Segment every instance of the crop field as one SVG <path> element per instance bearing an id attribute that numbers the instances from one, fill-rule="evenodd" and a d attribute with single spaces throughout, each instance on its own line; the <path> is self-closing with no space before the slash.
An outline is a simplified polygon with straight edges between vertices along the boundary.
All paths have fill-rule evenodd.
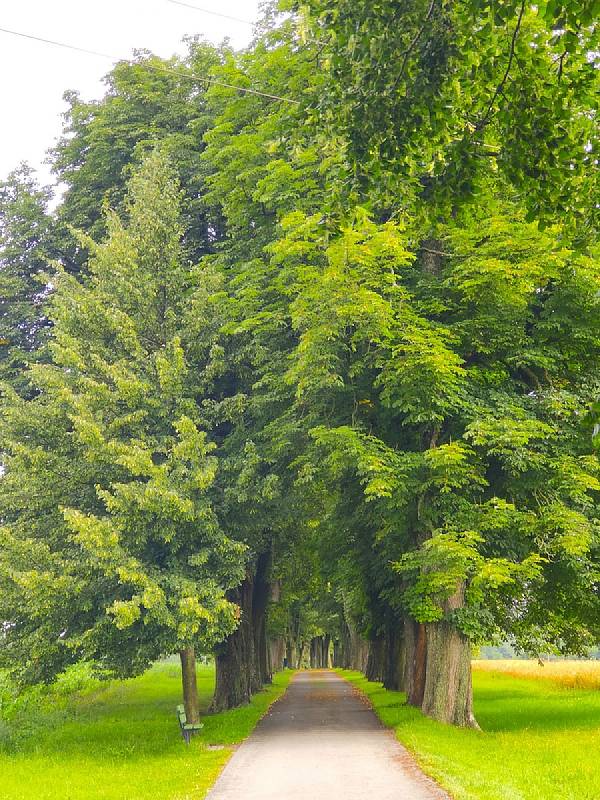
<path id="1" fill-rule="evenodd" d="M 517 678 L 525 678 L 535 680 L 548 680 L 565 688 L 576 689 L 600 689 L 600 661 L 567 660 L 563 661 L 549 661 L 542 664 L 534 660 L 508 660 L 477 660 L 473 662 L 473 669 L 477 672 L 484 672 L 499 673 Z"/>

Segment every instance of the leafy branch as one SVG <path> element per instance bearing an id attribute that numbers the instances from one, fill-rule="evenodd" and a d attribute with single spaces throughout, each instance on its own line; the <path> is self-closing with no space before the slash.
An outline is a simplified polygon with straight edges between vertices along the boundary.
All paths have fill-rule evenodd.
<path id="1" fill-rule="evenodd" d="M 515 51 L 516 43 L 520 30 L 525 9 L 525 0 L 522 0 L 517 21 L 511 40 L 508 63 L 502 79 L 497 87 L 485 113 L 481 120 L 476 124 L 476 130 L 482 130 L 488 122 L 491 116 L 493 108 L 498 97 L 502 93 L 510 74 L 515 56 Z"/>

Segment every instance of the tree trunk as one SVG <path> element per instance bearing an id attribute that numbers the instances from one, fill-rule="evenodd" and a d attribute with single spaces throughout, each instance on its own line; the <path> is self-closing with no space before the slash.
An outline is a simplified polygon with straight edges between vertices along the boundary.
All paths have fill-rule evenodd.
<path id="1" fill-rule="evenodd" d="M 302 666 L 302 664 L 304 656 L 304 652 L 306 647 L 306 643 L 305 641 L 301 641 L 300 646 L 298 650 L 297 663 L 297 667 L 299 670 Z"/>
<path id="2" fill-rule="evenodd" d="M 363 673 L 366 671 L 369 652 L 369 644 L 366 640 L 359 636 L 358 635 L 353 656 L 354 660 L 353 669 L 357 670 Z"/>
<path id="3" fill-rule="evenodd" d="M 439 721 L 463 727 L 478 728 L 473 712 L 472 684 L 471 679 L 471 648 L 469 639 L 446 620 L 427 625 L 427 655 L 426 678 L 422 707 L 423 713 Z M 463 605 L 464 598 L 464 588 L 462 587 L 446 603 L 446 613 Z"/>
<path id="4" fill-rule="evenodd" d="M 259 682 L 256 672 L 256 662 L 252 621 L 252 603 L 253 589 L 252 580 L 248 576 L 237 589 L 229 593 L 229 599 L 239 605 L 241 614 L 239 627 L 218 646 L 215 652 L 216 680 L 215 691 L 211 707 L 214 712 L 230 709 L 248 703 L 253 692 Z"/>
<path id="5" fill-rule="evenodd" d="M 369 641 L 369 645 L 368 658 L 365 673 L 366 680 L 378 682 L 381 681 L 383 676 L 384 656 L 384 644 L 383 637 L 378 636 Z"/>
<path id="6" fill-rule="evenodd" d="M 310 668 L 314 669 L 318 668 L 318 637 L 313 637 L 310 642 L 310 653 L 309 658 Z"/>
<path id="7" fill-rule="evenodd" d="M 359 671 L 364 673 L 367 665 L 369 645 L 367 641 L 362 638 L 352 624 L 348 623 L 349 633 L 349 644 L 347 662 L 347 668 Z"/>
<path id="8" fill-rule="evenodd" d="M 387 627 L 385 638 L 383 682 L 384 688 L 391 690 L 399 690 L 403 688 L 404 659 L 404 652 L 402 630 L 399 624 L 392 624 Z"/>
<path id="9" fill-rule="evenodd" d="M 322 667 L 325 669 L 329 669 L 330 664 L 329 663 L 329 653 L 330 649 L 331 639 L 330 635 L 326 635 L 323 639 L 323 646 Z"/>
<path id="10" fill-rule="evenodd" d="M 273 672 L 280 672 L 283 668 L 284 658 L 286 654 L 286 643 L 284 637 L 278 637 L 269 641 L 270 656 L 270 667 Z"/>
<path id="11" fill-rule="evenodd" d="M 427 666 L 427 631 L 425 625 L 419 623 L 412 619 L 407 618 L 404 625 L 405 637 L 405 657 L 404 686 L 407 696 L 407 704 L 421 708 L 424 696 Z"/>
<path id="12" fill-rule="evenodd" d="M 288 639 L 286 645 L 286 652 L 287 666 L 292 669 L 296 669 L 299 665 L 297 657 L 297 648 L 296 644 L 292 639 Z"/>
<path id="13" fill-rule="evenodd" d="M 197 689 L 195 651 L 193 647 L 181 649 L 180 654 L 182 677 L 183 698 L 187 724 L 197 724 L 200 719 L 199 702 Z"/>
<path id="14" fill-rule="evenodd" d="M 268 646 L 266 624 L 266 613 L 271 593 L 271 585 L 268 580 L 271 558 L 270 552 L 259 555 L 253 587 L 252 608 L 252 619 L 254 638 L 254 651 L 256 663 L 252 678 L 254 682 L 252 691 L 259 691 L 264 684 L 273 682 L 268 660 Z"/>
<path id="15" fill-rule="evenodd" d="M 350 628 L 344 616 L 341 621 L 341 626 L 340 637 L 337 643 L 334 643 L 334 665 L 346 669 L 352 668 L 352 654 L 351 635 Z"/>

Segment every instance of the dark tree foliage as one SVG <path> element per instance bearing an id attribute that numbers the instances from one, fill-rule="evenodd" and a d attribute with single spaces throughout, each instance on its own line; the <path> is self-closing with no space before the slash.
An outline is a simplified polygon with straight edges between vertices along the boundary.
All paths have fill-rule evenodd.
<path id="1" fill-rule="evenodd" d="M 119 63 L 106 77 L 107 92 L 100 101 L 84 102 L 76 93 L 68 92 L 64 95 L 70 107 L 65 114 L 64 134 L 52 152 L 53 168 L 57 178 L 67 186 L 59 212 L 61 221 L 98 237 L 105 232 L 103 209 L 106 204 L 113 208 L 120 208 L 126 192 L 126 183 L 132 170 L 149 150 L 159 142 L 171 156 L 184 190 L 182 214 L 185 226 L 186 245 L 193 260 L 210 251 L 218 234 L 219 220 L 208 220 L 202 201 L 204 174 L 200 156 L 204 148 L 203 135 L 211 124 L 206 99 L 206 84 L 202 80 L 227 53 L 196 39 L 190 39 L 186 58 L 162 59 L 145 51 L 138 52 L 134 61 Z M 72 238 L 66 238 L 62 254 L 67 266 L 77 270 L 86 255 Z"/>
<path id="2" fill-rule="evenodd" d="M 356 175 L 362 187 L 369 187 L 380 206 L 406 205 L 414 195 L 434 201 L 436 214 L 448 213 L 462 200 L 475 196 L 481 174 L 497 169 L 517 187 L 532 219 L 555 219 L 562 214 L 585 229 L 598 223 L 598 134 L 597 95 L 599 90 L 597 0 L 534 3 L 517 0 L 462 0 L 454 4 L 435 0 L 384 0 L 375 4 L 367 0 L 310 0 L 310 32 L 320 43 L 322 64 L 330 74 L 318 108 L 347 136 Z"/>
<path id="3" fill-rule="evenodd" d="M 31 169 L 24 165 L 9 176 L 0 186 L 0 381 L 6 381 L 23 390 L 25 384 L 24 375 L 25 366 L 39 350 L 46 337 L 48 323 L 44 310 L 45 285 L 40 280 L 41 273 L 48 269 L 49 261 L 55 253 L 53 223 L 48 212 L 50 191 L 39 187 Z"/>

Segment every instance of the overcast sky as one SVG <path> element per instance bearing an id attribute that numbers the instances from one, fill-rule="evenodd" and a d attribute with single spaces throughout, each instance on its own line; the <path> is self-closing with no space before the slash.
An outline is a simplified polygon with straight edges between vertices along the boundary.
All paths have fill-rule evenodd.
<path id="1" fill-rule="evenodd" d="M 252 37 L 252 26 L 178 5 L 165 0 L 0 0 L 0 27 L 126 58 L 137 48 L 146 48 L 163 57 L 184 51 L 181 42 L 184 35 L 201 34 L 216 44 L 228 36 L 235 47 L 244 47 Z M 66 108 L 61 96 L 66 89 L 78 90 L 86 101 L 103 95 L 102 77 L 112 68 L 108 59 L 74 52 L 0 32 L 0 107 L 1 111 L 0 144 L 0 180 L 24 160 L 39 169 L 42 182 L 52 181 L 47 167 L 43 164 L 45 152 L 54 142 L 61 130 L 61 114 Z M 252 21 L 257 17 L 259 0 L 184 0 L 191 5 Z"/>

